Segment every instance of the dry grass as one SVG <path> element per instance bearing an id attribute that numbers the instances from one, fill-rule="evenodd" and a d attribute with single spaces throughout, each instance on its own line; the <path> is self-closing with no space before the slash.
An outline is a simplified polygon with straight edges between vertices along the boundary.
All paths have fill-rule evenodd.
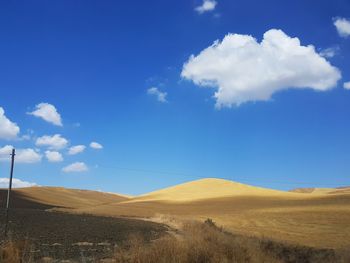
<path id="1" fill-rule="evenodd" d="M 252 243 L 248 244 L 247 240 L 237 240 L 231 235 L 225 233 L 214 225 L 191 222 L 184 224 L 182 231 L 184 234 L 180 237 L 169 236 L 156 240 L 149 244 L 145 244 L 139 236 L 132 236 L 128 242 L 124 247 L 117 250 L 115 257 L 116 262 L 143 263 L 151 263 L 155 262 L 164 263 L 197 263 L 211 262 L 215 263 L 234 262 L 267 262 L 271 263 L 278 262 L 282 262 L 262 251 L 259 247 Z"/>
<path id="2" fill-rule="evenodd" d="M 165 214 L 184 219 L 202 220 L 209 217 L 231 231 L 249 235 L 264 236 L 274 239 L 309 246 L 321 248 L 341 248 L 350 246 L 350 194 L 341 193 L 337 194 L 316 193 L 310 194 L 275 191 L 241 184 L 225 180 L 211 179 L 205 179 L 179 185 L 164 189 L 125 201 L 81 209 L 76 211 L 111 216 L 132 216 L 144 218 L 154 218 L 158 214 Z"/>
<path id="3" fill-rule="evenodd" d="M 25 262 L 27 263 L 34 262 L 33 259 L 30 254 L 31 247 L 29 242 L 27 240 L 23 241 L 15 241 L 9 240 L 0 245 L 0 262 L 7 263 L 16 263 Z"/>
<path id="4" fill-rule="evenodd" d="M 192 221 L 183 222 L 179 235 L 169 235 L 150 242 L 145 241 L 142 236 L 135 234 L 130 236 L 128 240 L 121 246 L 117 247 L 113 258 L 102 260 L 95 260 L 91 262 L 139 263 L 227 263 L 232 262 L 241 263 L 276 263 L 280 262 L 293 263 L 324 263 L 322 262 L 347 263 L 350 259 L 350 255 L 349 251 L 338 251 L 323 249 L 316 249 L 299 246 L 294 246 L 265 239 L 260 239 L 231 234 L 216 226 L 212 220 L 208 219 L 203 223 Z M 3 243 L 0 247 L 0 262 L 5 263 L 38 262 L 60 262 L 63 258 L 54 259 L 42 257 L 40 261 L 34 260 L 31 256 L 31 246 L 27 241 L 21 242 L 15 242 L 10 241 Z M 81 262 L 88 262 L 83 257 Z M 46 251 L 42 251 L 43 255 Z"/>
<path id="5" fill-rule="evenodd" d="M 60 207 L 64 211 L 72 213 L 85 213 L 95 215 L 118 217 L 154 218 L 159 214 L 168 215 L 182 219 L 203 220 L 209 217 L 214 219 L 219 224 L 233 232 L 260 237 L 265 236 L 272 239 L 303 245 L 321 248 L 345 248 L 350 247 L 350 195 L 347 188 L 331 189 L 313 189 L 311 193 L 297 193 L 277 191 L 250 186 L 225 180 L 213 179 L 205 179 L 187 183 L 153 192 L 143 196 L 129 198 L 89 191 L 74 190 L 70 189 L 37 187 L 28 189 L 16 190 L 18 194 L 33 201 Z"/>
<path id="6" fill-rule="evenodd" d="M 244 237 L 239 235 L 233 235 L 216 226 L 210 219 L 204 223 L 190 222 L 183 224 L 182 233 L 180 237 L 168 236 L 157 240 L 149 244 L 145 244 L 141 238 L 137 236 L 131 237 L 126 245 L 116 251 L 115 260 L 116 263 L 152 263 L 156 262 L 163 263 L 204 263 L 247 262 L 255 263 L 266 262 L 270 263 L 285 262 L 311 263 L 330 262 L 347 262 L 345 252 L 341 255 L 336 254 L 333 250 L 318 250 L 306 247 L 292 246 L 276 242 L 266 239 L 260 239 Z"/>
<path id="7" fill-rule="evenodd" d="M 28 188 L 14 189 L 13 192 L 14 197 L 17 196 L 22 199 L 30 200 L 30 201 L 55 207 L 59 207 L 73 209 L 96 206 L 109 203 L 125 201 L 129 199 L 128 197 L 121 195 L 112 194 L 94 191 L 86 190 L 72 189 L 68 189 L 60 187 L 30 187 Z M 1 207 L 4 207 L 6 198 L 5 197 L 7 192 L 3 189 L 0 189 L 0 203 Z M 13 205 L 15 207 L 20 208 L 22 204 L 14 202 Z"/>
<path id="8" fill-rule="evenodd" d="M 239 196 L 202 200 L 194 202 L 174 203 L 159 202 L 149 201 L 129 203 L 117 203 L 99 206 L 92 208 L 80 210 L 83 212 L 100 215 L 113 216 L 129 216 L 145 218 L 153 218 L 160 214 L 167 215 L 182 219 L 203 220 L 206 218 L 213 218 L 217 223 L 234 232 L 261 237 L 265 236 L 270 238 L 302 245 L 324 248 L 335 248 L 350 247 L 350 195 L 330 195 L 322 197 L 309 197 L 308 194 L 300 194 L 308 196 L 303 199 L 297 199 L 281 197 L 258 196 Z"/>

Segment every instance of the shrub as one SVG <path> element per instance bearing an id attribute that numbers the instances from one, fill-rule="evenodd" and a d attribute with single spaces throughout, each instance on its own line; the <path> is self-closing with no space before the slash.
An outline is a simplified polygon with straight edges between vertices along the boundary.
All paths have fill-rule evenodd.
<path id="1" fill-rule="evenodd" d="M 144 244 L 143 240 L 131 238 L 129 242 L 123 248 L 119 248 L 116 252 L 115 258 L 117 262 L 142 263 L 150 263 L 154 262 L 165 263 L 199 263 L 252 262 L 267 262 L 271 263 L 280 261 L 265 253 L 257 246 L 243 242 L 231 235 L 222 231 L 210 220 L 206 220 L 204 224 L 200 223 L 191 222 L 184 224 L 182 229 L 184 234 L 180 237 L 167 236 L 154 241 L 148 244 Z"/>
<path id="2" fill-rule="evenodd" d="M 27 241 L 16 241 L 8 240 L 3 243 L 0 247 L 0 262 L 9 263 L 30 262 L 34 261 L 33 260 L 29 254 L 29 242 Z"/>

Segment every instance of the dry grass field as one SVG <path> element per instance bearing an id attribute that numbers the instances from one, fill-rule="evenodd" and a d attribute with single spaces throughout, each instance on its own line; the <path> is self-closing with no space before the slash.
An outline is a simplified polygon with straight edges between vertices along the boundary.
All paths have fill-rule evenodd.
<path id="1" fill-rule="evenodd" d="M 350 199 L 349 188 L 327 189 L 299 189 L 289 192 L 278 191 L 250 186 L 220 179 L 203 179 L 196 181 L 190 182 L 136 197 L 130 197 L 91 191 L 46 187 L 37 187 L 15 190 L 14 194 L 20 197 L 21 202 L 14 201 L 12 205 L 17 208 L 26 207 L 25 200 L 34 204 L 41 204 L 47 210 L 99 216 L 136 218 L 167 224 L 176 228 L 180 221 L 197 220 L 203 221 L 209 218 L 213 219 L 217 224 L 230 232 L 240 235 L 256 237 L 262 239 L 266 238 L 291 244 L 302 245 L 318 248 L 325 248 L 348 249 L 350 245 Z"/>
<path id="2" fill-rule="evenodd" d="M 14 194 L 22 198 L 14 198 L 14 202 L 23 202 L 23 200 L 34 201 L 32 202 L 48 205 L 54 207 L 62 207 L 68 209 L 76 209 L 81 208 L 101 205 L 106 204 L 113 202 L 119 202 L 128 200 L 128 198 L 122 195 L 113 194 L 94 191 L 75 189 L 68 189 L 60 187 L 30 187 L 28 188 L 14 189 Z M 5 203 L 4 204 L 5 198 L 3 197 L 0 201 L 1 207 L 4 207 Z M 13 206 L 15 209 L 22 205 L 14 203 Z"/>
<path id="3" fill-rule="evenodd" d="M 187 183 L 118 202 L 78 209 L 75 211 L 101 215 L 149 218 L 159 222 L 166 222 L 163 218 L 196 219 L 203 220 L 210 217 L 219 224 L 232 232 L 270 238 L 314 247 L 333 248 L 350 248 L 350 195 L 347 188 L 322 190 L 314 189 L 311 193 L 285 192 L 249 186 L 221 179 L 204 179 Z"/>

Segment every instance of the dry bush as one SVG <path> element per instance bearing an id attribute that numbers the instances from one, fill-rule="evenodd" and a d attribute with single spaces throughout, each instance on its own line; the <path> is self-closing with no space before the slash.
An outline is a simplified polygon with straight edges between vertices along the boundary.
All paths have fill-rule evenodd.
<path id="1" fill-rule="evenodd" d="M 21 253 L 20 248 L 16 245 L 18 244 L 14 244 L 14 242 L 7 242 L 3 244 L 0 249 L 0 262 L 15 263 L 20 262 L 21 258 Z"/>
<path id="2" fill-rule="evenodd" d="M 232 262 L 271 263 L 284 262 L 307 263 L 334 262 L 345 263 L 350 262 L 350 250 L 335 251 L 328 249 L 317 249 L 286 244 L 265 239 L 261 239 L 231 234 L 216 226 L 212 220 L 206 220 L 205 223 L 193 222 L 186 221 L 182 224 L 181 235 L 168 235 L 156 240 L 149 242 L 145 241 L 144 236 L 140 234 L 132 234 L 123 246 L 117 247 L 115 254 L 114 259 L 105 259 L 100 262 L 133 263 L 227 263 Z M 18 242 L 8 241 L 0 245 L 0 263 L 38 262 L 31 257 L 31 248 L 28 241 Z M 45 254 L 45 250 L 40 252 Z M 40 258 L 42 263 L 44 258 Z M 82 258 L 82 262 L 87 261 Z"/>
<path id="3" fill-rule="evenodd" d="M 7 263 L 12 263 L 29 262 L 33 262 L 33 260 L 29 254 L 30 247 L 28 241 L 15 241 L 9 240 L 0 245 L 0 262 Z"/>
<path id="4" fill-rule="evenodd" d="M 208 219 L 204 223 L 194 222 L 183 222 L 182 227 L 182 235 L 178 236 L 169 235 L 147 244 L 138 236 L 132 236 L 125 246 L 118 248 L 115 255 L 115 262 L 140 263 L 210 263 L 247 262 L 256 263 L 260 262 L 273 263 L 281 262 L 294 263 L 306 263 L 337 262 L 341 263 L 350 262 L 350 254 L 348 250 L 339 251 L 335 251 L 331 249 L 319 249 L 288 244 L 277 242 L 264 238 L 261 239 L 231 234 L 216 226 L 212 220 Z"/>
<path id="5" fill-rule="evenodd" d="M 117 249 L 115 257 L 116 262 L 143 263 L 151 263 L 155 262 L 164 263 L 202 263 L 249 262 L 267 262 L 272 263 L 277 262 L 281 262 L 268 254 L 263 252 L 257 244 L 240 240 L 216 227 L 212 221 L 208 221 L 205 224 L 201 223 L 190 222 L 183 224 L 183 230 L 184 234 L 181 239 L 170 236 L 164 237 L 149 244 L 144 244 L 143 240 L 138 237 L 132 237 L 125 247 Z"/>

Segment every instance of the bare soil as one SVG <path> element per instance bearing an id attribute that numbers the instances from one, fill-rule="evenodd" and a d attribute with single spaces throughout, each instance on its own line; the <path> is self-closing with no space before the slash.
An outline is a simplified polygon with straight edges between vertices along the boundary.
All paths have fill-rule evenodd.
<path id="1" fill-rule="evenodd" d="M 93 262 L 99 259 L 113 256 L 115 250 L 118 246 L 122 246 L 133 234 L 141 237 L 147 242 L 158 238 L 165 235 L 168 227 L 162 224 L 134 219 L 105 217 L 80 214 L 73 214 L 50 211 L 52 206 L 39 203 L 27 199 L 14 191 L 12 198 L 11 209 L 9 215 L 9 232 L 8 236 L 10 240 L 25 243 L 27 252 L 31 254 L 35 262 L 43 257 L 47 257 L 57 259 L 66 259 L 77 260 L 80 262 Z M 1 205 L 0 216 L 0 242 L 4 242 L 5 211 L 4 207 L 5 203 L 5 191 L 0 191 L 0 201 Z"/>

